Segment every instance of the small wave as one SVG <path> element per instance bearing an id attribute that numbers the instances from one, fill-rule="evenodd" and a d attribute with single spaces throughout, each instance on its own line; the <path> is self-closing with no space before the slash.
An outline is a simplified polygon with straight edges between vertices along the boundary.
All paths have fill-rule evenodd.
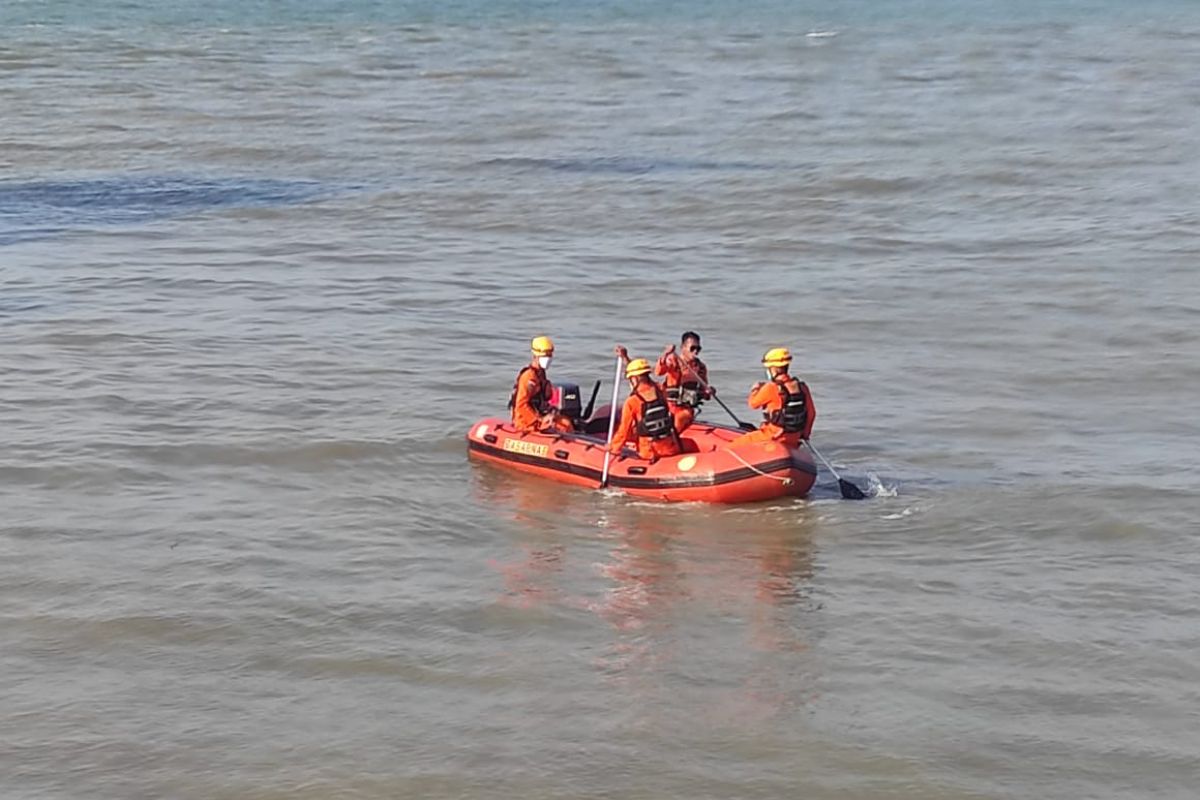
<path id="1" fill-rule="evenodd" d="M 836 192 L 842 192 L 872 196 L 913 192 L 921 188 L 921 181 L 909 178 L 886 178 L 867 176 L 846 176 L 830 181 L 829 188 Z"/>
<path id="2" fill-rule="evenodd" d="M 957 593 L 960 589 L 957 584 L 951 581 L 937 580 L 921 581 L 916 584 L 917 589 L 924 592 L 932 594 L 952 594 Z"/>
<path id="3" fill-rule="evenodd" d="M 950 82 L 962 78 L 963 74 L 959 72 L 952 72 L 948 73 L 896 73 L 891 79 L 904 83 L 911 83 L 924 84 Z"/>
<path id="4" fill-rule="evenodd" d="M 819 113 L 800 108 L 794 108 L 789 110 L 772 113 L 766 116 L 767 120 L 779 122 L 792 120 L 811 121 L 819 120 L 821 116 Z"/>
<path id="5" fill-rule="evenodd" d="M 114 467 L 105 461 L 84 465 L 0 465 L 0 481 L 7 485 L 21 485 L 59 490 L 69 489 L 77 491 L 92 489 L 110 489 L 119 487 L 160 485 L 168 479 L 162 473 L 123 467 Z"/>
<path id="6" fill-rule="evenodd" d="M 370 461 L 390 462 L 402 457 L 406 449 L 402 444 L 389 441 L 331 440 L 312 442 L 290 446 L 271 443 L 248 446 L 219 443 L 192 443 L 176 445 L 125 445 L 105 444 L 105 450 L 122 449 L 151 463 L 175 466 L 273 466 L 301 472 L 319 472 L 331 466 L 348 462 L 362 463 Z"/>
<path id="7" fill-rule="evenodd" d="M 526 73 L 518 69 L 495 66 L 488 66 L 475 69 L 439 71 L 420 71 L 419 76 L 424 79 L 453 82 L 467 81 L 479 79 L 492 80 L 518 80 L 526 77 Z"/>
<path id="8" fill-rule="evenodd" d="M 19 624 L 28 633 L 40 636 L 50 636 L 72 642 L 79 646 L 115 648 L 127 647 L 131 641 L 182 644 L 207 644 L 232 641 L 242 638 L 235 628 L 226 621 L 216 620 L 201 620 L 184 616 L 142 615 L 90 618 L 43 615 L 27 617 L 19 620 Z"/>
<path id="9" fill-rule="evenodd" d="M 480 162 L 480 166 L 519 169 L 544 170 L 571 173 L 610 174 L 626 174 L 637 175 L 655 172 L 712 171 L 753 171 L 778 169 L 779 165 L 739 161 L 711 161 L 699 159 L 662 159 L 612 156 L 589 158 L 531 158 L 525 157 L 495 158 Z"/>
<path id="10" fill-rule="evenodd" d="M 50 305 L 41 298 L 25 295 L 0 296 L 0 316 L 40 310 Z"/>

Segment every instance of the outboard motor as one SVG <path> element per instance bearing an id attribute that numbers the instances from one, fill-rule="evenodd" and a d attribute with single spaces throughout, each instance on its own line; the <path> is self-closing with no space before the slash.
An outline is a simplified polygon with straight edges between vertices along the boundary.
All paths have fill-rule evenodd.
<path id="1" fill-rule="evenodd" d="M 579 385 L 570 383 L 555 384 L 550 402 L 558 412 L 573 420 L 579 420 L 582 415 L 582 404 Z"/>

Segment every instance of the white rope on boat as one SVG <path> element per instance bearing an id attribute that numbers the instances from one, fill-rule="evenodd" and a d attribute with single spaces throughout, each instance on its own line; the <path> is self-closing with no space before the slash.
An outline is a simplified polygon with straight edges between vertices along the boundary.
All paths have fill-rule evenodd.
<path id="1" fill-rule="evenodd" d="M 729 449 L 728 452 L 749 469 L 758 474 L 765 477 L 780 481 L 786 486 L 792 485 L 793 481 L 790 477 L 783 478 L 764 472 L 743 459 L 736 451 Z"/>

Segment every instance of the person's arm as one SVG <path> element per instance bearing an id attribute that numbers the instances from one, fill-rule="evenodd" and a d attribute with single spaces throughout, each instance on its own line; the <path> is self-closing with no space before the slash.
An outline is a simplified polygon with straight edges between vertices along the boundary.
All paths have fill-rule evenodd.
<path id="1" fill-rule="evenodd" d="M 531 382 L 525 379 L 526 371 L 523 367 L 516 380 L 515 391 L 513 396 L 512 415 L 513 422 L 519 429 L 529 425 L 537 415 L 531 408 L 530 398 L 531 388 Z"/>
<path id="2" fill-rule="evenodd" d="M 774 383 L 762 382 L 758 382 L 752 388 L 748 398 L 748 407 L 755 409 L 760 409 L 766 407 L 777 394 Z"/>
<path id="3" fill-rule="evenodd" d="M 670 375 L 678 371 L 677 359 L 673 355 L 675 347 L 673 344 L 665 347 L 662 353 L 655 364 L 654 374 L 659 376 Z"/>
<path id="4" fill-rule="evenodd" d="M 632 396 L 627 398 L 621 412 L 620 421 L 609 446 L 609 451 L 615 455 L 619 455 L 625 443 L 632 439 L 636 426 L 633 409 Z"/>

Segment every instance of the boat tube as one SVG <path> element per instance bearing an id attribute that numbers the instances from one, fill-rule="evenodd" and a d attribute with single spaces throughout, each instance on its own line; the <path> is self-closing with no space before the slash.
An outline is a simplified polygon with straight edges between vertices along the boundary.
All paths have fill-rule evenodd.
<path id="1" fill-rule="evenodd" d="M 772 441 L 733 444 L 743 433 L 738 429 L 696 421 L 680 436 L 684 452 L 652 461 L 643 460 L 628 446 L 610 460 L 608 486 L 635 497 L 672 502 L 745 503 L 808 495 L 818 472 L 809 452 Z M 509 419 L 485 418 L 472 425 L 466 437 L 471 458 L 574 485 L 598 488 L 601 484 L 610 407 L 605 404 L 587 419 L 578 423 L 579 432 L 518 432 Z"/>

